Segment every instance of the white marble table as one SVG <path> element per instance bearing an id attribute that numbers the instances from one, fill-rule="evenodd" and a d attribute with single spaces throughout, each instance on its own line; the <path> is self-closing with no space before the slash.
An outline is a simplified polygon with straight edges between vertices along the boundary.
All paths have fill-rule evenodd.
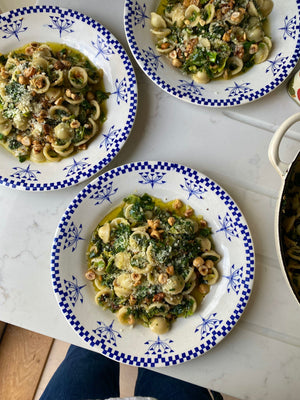
<path id="1" fill-rule="evenodd" d="M 178 366 L 158 369 L 163 373 L 223 392 L 242 399 L 255 400 L 298 400 L 300 391 L 300 308 L 292 296 L 281 272 L 275 249 L 274 236 L 274 212 L 281 185 L 281 179 L 269 163 L 267 153 L 272 133 L 283 120 L 300 109 L 287 95 L 284 85 L 262 100 L 230 110 L 208 109 L 184 103 L 163 92 L 148 79 L 133 61 L 136 71 L 139 90 L 139 106 L 135 124 L 127 143 L 108 169 L 128 162 L 147 159 L 173 161 L 187 165 L 204 173 L 219 183 L 230 193 L 245 215 L 253 236 L 256 258 L 256 276 L 253 292 L 245 312 L 236 327 L 219 345 L 201 357 Z M 58 308 L 51 284 L 49 262 L 53 235 L 61 216 L 71 199 L 84 187 L 85 183 L 60 191 L 44 193 L 29 193 L 0 187 L 0 206 L 1 212 L 0 233 L 0 320 L 80 346 L 86 346 L 68 324 Z M 123 28 L 123 1 L 87 0 L 45 0 L 38 3 L 58 5 L 78 10 L 98 20 L 116 36 L 130 55 Z M 294 126 L 282 145 L 281 156 L 287 161 L 291 161 L 299 150 L 299 126 Z"/>

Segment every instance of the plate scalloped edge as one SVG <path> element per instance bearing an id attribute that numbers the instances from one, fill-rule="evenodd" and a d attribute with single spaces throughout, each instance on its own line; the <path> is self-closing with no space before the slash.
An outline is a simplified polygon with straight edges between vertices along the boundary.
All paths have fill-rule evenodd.
<path id="1" fill-rule="evenodd" d="M 157 367 L 174 365 L 190 360 L 207 352 L 223 339 L 234 327 L 245 309 L 251 293 L 254 277 L 254 249 L 249 229 L 240 210 L 227 193 L 215 182 L 196 171 L 176 163 L 144 161 L 126 164 L 106 172 L 87 185 L 74 199 L 69 205 L 60 222 L 56 231 L 51 254 L 51 276 L 54 290 L 60 309 L 71 326 L 90 347 L 119 362 L 131 365 L 147 367 Z M 181 177 L 185 185 L 182 189 L 190 199 L 193 195 L 197 202 L 207 194 L 211 194 L 225 207 L 226 213 L 223 218 L 219 218 L 220 228 L 217 232 L 231 245 L 236 239 L 243 250 L 243 265 L 228 265 L 222 277 L 222 295 L 230 297 L 229 302 L 231 309 L 222 321 L 215 311 L 210 310 L 206 316 L 201 316 L 193 329 L 196 336 L 191 347 L 182 351 L 176 351 L 174 345 L 176 341 L 172 334 L 172 328 L 167 337 L 159 336 L 153 341 L 150 334 L 143 343 L 145 347 L 144 356 L 129 353 L 135 350 L 127 346 L 123 349 L 120 343 L 125 334 L 123 329 L 114 324 L 115 320 L 112 313 L 106 321 L 97 321 L 98 329 L 87 329 L 76 315 L 76 303 L 81 307 L 83 302 L 83 296 L 82 292 L 86 286 L 81 282 L 81 277 L 77 279 L 75 271 L 69 280 L 62 277 L 60 261 L 63 252 L 70 246 L 76 247 L 81 240 L 82 225 L 79 231 L 73 219 L 77 211 L 85 201 L 94 202 L 93 207 L 103 205 L 106 201 L 111 207 L 113 202 L 112 198 L 117 192 L 111 183 L 127 174 L 135 174 L 136 178 L 140 179 L 140 191 L 145 192 L 145 184 L 149 188 L 166 184 L 169 173 Z M 70 288 L 76 295 L 76 302 L 70 293 Z M 67 240 L 71 231 L 72 240 Z M 85 205 L 85 216 L 87 213 L 87 205 Z M 189 321 L 191 317 L 181 322 Z M 131 335 L 135 330 L 129 330 Z"/>
<path id="2" fill-rule="evenodd" d="M 111 162 L 125 144 L 133 126 L 137 109 L 137 83 L 134 69 L 125 50 L 115 37 L 99 22 L 77 11 L 53 6 L 38 5 L 15 9 L 0 15 L 0 25 L 1 39 L 14 40 L 14 48 L 20 47 L 19 42 L 23 35 L 28 35 L 29 31 L 26 25 L 26 16 L 49 16 L 49 24 L 41 25 L 51 31 L 51 38 L 53 42 L 53 32 L 57 32 L 57 41 L 71 45 L 66 38 L 61 39 L 62 35 L 71 35 L 75 32 L 73 26 L 76 22 L 82 23 L 95 30 L 95 42 L 91 41 L 90 46 L 95 48 L 96 56 L 103 57 L 104 62 L 109 62 L 109 55 L 118 57 L 118 61 L 126 73 L 126 77 L 118 76 L 114 83 L 114 90 L 112 94 L 116 100 L 116 104 L 123 106 L 126 102 L 126 119 L 123 125 L 119 127 L 112 125 L 109 129 L 103 128 L 102 132 L 97 139 L 102 138 L 99 148 L 105 149 L 101 158 L 91 164 L 87 161 L 88 151 L 78 153 L 56 164 L 57 169 L 63 166 L 60 179 L 52 178 L 48 181 L 41 180 L 41 174 L 48 174 L 44 170 L 44 166 L 40 164 L 34 164 L 28 161 L 21 164 L 14 158 L 17 164 L 10 166 L 6 165 L 7 171 L 0 172 L 0 184 L 13 188 L 29 191 L 45 191 L 61 189 L 77 184 L 99 172 Z M 62 164 L 65 160 L 69 160 L 70 165 Z M 37 36 L 32 36 L 31 40 L 35 40 Z M 107 43 L 111 46 L 109 50 Z"/>

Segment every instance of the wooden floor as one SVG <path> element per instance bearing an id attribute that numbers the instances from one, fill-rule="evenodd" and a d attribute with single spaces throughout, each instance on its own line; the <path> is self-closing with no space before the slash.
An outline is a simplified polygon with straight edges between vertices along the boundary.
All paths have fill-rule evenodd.
<path id="1" fill-rule="evenodd" d="M 5 324 L 0 321 L 0 400 L 39 400 L 41 395 L 53 374 L 65 356 L 69 346 L 69 344 L 17 327 Z M 138 368 L 121 364 L 120 373 L 120 385 L 121 397 L 128 397 L 133 396 L 134 387 Z M 224 400 L 237 400 L 239 399 L 224 395 Z"/>

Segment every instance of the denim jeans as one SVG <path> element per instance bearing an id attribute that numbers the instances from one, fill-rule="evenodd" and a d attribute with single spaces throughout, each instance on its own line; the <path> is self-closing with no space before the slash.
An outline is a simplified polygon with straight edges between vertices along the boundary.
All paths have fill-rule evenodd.
<path id="1" fill-rule="evenodd" d="M 79 400 L 106 399 L 110 397 L 119 397 L 119 363 L 105 357 L 100 354 L 78 347 L 71 345 L 64 360 L 58 368 L 49 383 L 41 397 L 40 400 Z M 207 389 L 143 368 L 139 368 L 137 380 L 135 388 L 135 396 L 155 397 L 158 400 L 211 400 L 212 398 Z M 223 399 L 218 393 L 215 393 L 217 399 Z"/>

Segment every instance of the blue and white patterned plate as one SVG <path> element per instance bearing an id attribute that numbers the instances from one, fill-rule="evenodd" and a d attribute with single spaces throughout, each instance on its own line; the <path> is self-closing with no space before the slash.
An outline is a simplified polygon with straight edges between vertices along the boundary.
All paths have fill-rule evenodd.
<path id="1" fill-rule="evenodd" d="M 144 161 L 124 165 L 104 173 L 85 187 L 70 204 L 62 217 L 55 234 L 51 259 L 51 277 L 58 304 L 66 319 L 79 336 L 93 349 L 117 361 L 131 365 L 155 367 L 168 366 L 185 362 L 203 354 L 220 342 L 234 327 L 244 311 L 250 295 L 254 278 L 254 249 L 248 226 L 240 210 L 228 194 L 216 183 L 199 172 L 174 163 Z M 132 328 L 120 324 L 115 314 L 96 305 L 94 287 L 85 279 L 86 265 L 86 251 L 92 233 L 100 220 L 131 193 L 143 194 L 147 193 L 166 201 L 178 198 L 195 209 L 196 214 L 201 214 L 207 220 L 213 231 L 213 238 L 217 251 L 223 256 L 218 265 L 221 277 L 193 316 L 186 318 L 179 318 L 172 326 L 168 333 L 158 336 L 145 327 L 138 325 Z"/>
<path id="2" fill-rule="evenodd" d="M 137 88 L 134 70 L 127 54 L 116 38 L 105 28 L 99 23 L 87 16 L 76 11 L 50 6 L 36 6 L 19 9 L 0 15 L 0 52 L 5 54 L 32 41 L 63 43 L 79 50 L 83 53 L 99 68 L 104 69 L 104 80 L 105 90 L 112 93 L 106 103 L 107 107 L 107 119 L 104 123 L 100 134 L 89 144 L 87 151 L 82 151 L 57 163 L 33 163 L 29 161 L 21 163 L 0 145 L 0 183 L 13 188 L 32 191 L 45 191 L 65 188 L 85 180 L 102 170 L 117 154 L 121 149 L 129 135 L 134 122 L 137 106 Z"/>
<path id="3" fill-rule="evenodd" d="M 269 17 L 273 47 L 268 59 L 263 63 L 255 66 L 245 73 L 230 80 L 221 80 L 213 81 L 203 85 L 197 84 L 190 78 L 171 66 L 163 55 L 156 52 L 154 42 L 150 32 L 150 13 L 156 10 L 160 0 L 125 0 L 124 13 L 124 22 L 127 39 L 132 52 L 139 65 L 148 77 L 162 89 L 168 93 L 182 100 L 199 105 L 213 107 L 227 107 L 241 105 L 258 99 L 269 93 L 281 84 L 288 76 L 298 61 L 300 54 L 300 41 L 299 14 L 300 0 L 274 1 L 274 8 Z"/>

